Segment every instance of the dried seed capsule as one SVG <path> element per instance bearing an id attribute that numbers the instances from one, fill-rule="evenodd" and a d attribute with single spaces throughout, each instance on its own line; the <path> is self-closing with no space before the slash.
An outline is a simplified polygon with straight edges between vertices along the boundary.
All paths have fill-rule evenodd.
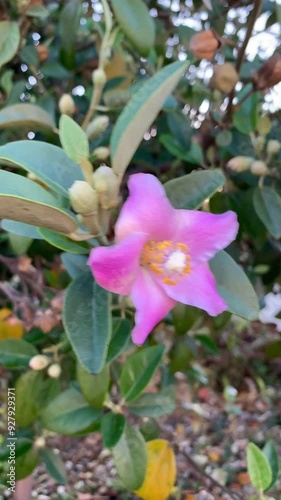
<path id="1" fill-rule="evenodd" d="M 212 30 L 207 30 L 196 34 L 190 39 L 189 48 L 190 52 L 195 56 L 200 59 L 206 59 L 210 61 L 214 58 L 215 53 L 219 46 L 219 42 L 216 36 Z"/>
<path id="2" fill-rule="evenodd" d="M 212 86 L 217 89 L 224 93 L 228 93 L 232 91 L 235 87 L 239 80 L 239 76 L 233 65 L 230 63 L 226 63 L 221 65 L 214 65 L 213 71 L 214 69 L 213 77 L 211 81 Z"/>

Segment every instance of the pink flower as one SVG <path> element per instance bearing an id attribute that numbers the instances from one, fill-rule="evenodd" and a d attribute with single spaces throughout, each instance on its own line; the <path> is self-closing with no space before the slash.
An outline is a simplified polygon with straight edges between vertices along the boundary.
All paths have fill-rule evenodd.
<path id="1" fill-rule="evenodd" d="M 220 215 L 197 211 L 177 210 L 172 207 L 160 182 L 151 174 L 135 174 L 130 177 L 129 182 L 130 194 L 122 209 L 116 225 L 116 244 L 110 247 L 100 247 L 92 250 L 89 261 L 94 277 L 100 286 L 112 292 L 123 295 L 130 295 L 136 308 L 135 325 L 132 334 L 133 343 L 141 345 L 158 322 L 173 308 L 177 301 L 203 309 L 214 317 L 227 309 L 226 302 L 217 292 L 215 279 L 209 268 L 208 261 L 220 250 L 226 247 L 235 239 L 238 229 L 236 214 L 230 211 Z"/>

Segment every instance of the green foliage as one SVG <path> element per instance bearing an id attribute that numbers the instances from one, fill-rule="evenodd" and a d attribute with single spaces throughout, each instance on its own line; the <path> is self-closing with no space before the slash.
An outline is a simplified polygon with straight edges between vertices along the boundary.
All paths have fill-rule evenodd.
<path id="1" fill-rule="evenodd" d="M 43 448 L 45 449 L 40 450 L 40 454 L 45 464 L 47 472 L 55 479 L 55 481 L 61 484 L 65 484 L 67 479 L 66 474 L 66 472 L 63 461 L 61 459 L 58 454 L 55 453 L 51 450 L 47 448 Z"/>
<path id="2" fill-rule="evenodd" d="M 272 473 L 271 468 L 269 462 L 267 458 L 259 448 L 253 443 L 249 443 L 247 447 L 247 464 L 248 470 L 253 486 L 259 491 L 264 491 L 268 489 L 271 484 L 272 480 Z"/>
<path id="3" fill-rule="evenodd" d="M 136 399 L 146 387 L 153 376 L 160 363 L 165 348 L 161 345 L 157 346 L 151 347 L 137 353 L 130 357 L 126 362 L 123 367 L 120 378 L 120 389 L 125 401 L 130 402 Z"/>
<path id="4" fill-rule="evenodd" d="M 82 365 L 91 373 L 97 373 L 101 371 L 106 361 L 106 357 L 112 331 L 110 309 L 110 294 L 96 283 L 93 279 L 92 274 L 88 271 L 81 274 L 72 282 L 67 291 L 65 299 L 64 316 L 63 320 L 66 332 L 76 354 Z"/>
<path id="5" fill-rule="evenodd" d="M 144 439 L 140 432 L 128 424 L 126 424 L 122 436 L 112 450 L 117 471 L 119 476 L 126 488 L 130 490 L 134 490 L 139 488 L 143 482 L 145 474 L 147 459 L 147 454 Z"/>
<path id="6" fill-rule="evenodd" d="M 116 446 L 122 435 L 126 424 L 126 419 L 122 414 L 112 413 L 108 413 L 102 417 L 101 429 L 104 446 L 108 448 L 112 448 Z"/>
<path id="7" fill-rule="evenodd" d="M 21 339 L 5 339 L 0 341 L 0 361 L 1 365 L 7 368 L 18 368 L 27 367 L 30 360 L 33 356 L 37 354 L 37 349 L 31 344 Z"/>

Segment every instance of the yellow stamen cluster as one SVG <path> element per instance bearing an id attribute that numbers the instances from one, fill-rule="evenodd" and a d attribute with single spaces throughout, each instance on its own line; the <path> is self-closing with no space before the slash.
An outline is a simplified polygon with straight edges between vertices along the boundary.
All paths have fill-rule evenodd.
<path id="1" fill-rule="evenodd" d="M 169 285 L 176 285 L 179 280 L 190 273 L 191 269 L 190 255 L 188 253 L 188 246 L 183 243 L 177 243 L 167 240 L 157 242 L 153 240 L 149 240 L 144 247 L 141 259 L 141 264 L 146 267 L 151 271 L 156 274 L 162 275 L 162 283 Z M 173 257 L 176 252 L 179 252 L 183 253 L 186 261 L 184 268 L 179 270 L 170 270 L 164 266 L 168 261 L 168 259 Z"/>

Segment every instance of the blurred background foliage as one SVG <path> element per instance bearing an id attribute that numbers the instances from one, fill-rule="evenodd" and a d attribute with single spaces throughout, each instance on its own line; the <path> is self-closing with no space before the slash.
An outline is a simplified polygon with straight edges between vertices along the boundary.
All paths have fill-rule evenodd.
<path id="1" fill-rule="evenodd" d="M 106 366 L 100 374 L 92 376 L 78 364 L 62 325 L 63 291 L 85 265 L 89 246 L 71 247 L 69 241 L 55 239 L 45 232 L 39 236 L 26 227 L 24 233 L 12 221 L 2 221 L 0 268 L 0 339 L 24 342 L 16 348 L 0 342 L 0 372 L 3 377 L 2 390 L 3 437 L 0 452 L 0 470 L 4 496 L 7 467 L 5 389 L 16 385 L 18 438 L 17 479 L 28 477 L 41 460 L 57 484 L 67 482 L 63 463 L 53 451 L 53 433 L 76 437 L 85 436 L 102 433 L 104 446 L 115 450 L 116 467 L 123 484 L 108 482 L 107 487 L 124 494 L 124 483 L 128 490 L 138 490 L 142 479 L 137 454 L 126 458 L 134 467 L 128 476 L 137 478 L 134 484 L 126 479 L 126 471 L 118 466 L 118 457 L 132 440 L 142 449 L 144 437 L 147 441 L 162 436 L 174 444 L 179 455 L 207 456 L 207 472 L 201 476 L 193 462 L 182 465 L 178 457 L 179 489 L 194 499 L 203 483 L 210 490 L 217 487 L 212 498 L 223 498 L 225 483 L 245 498 L 252 498 L 255 479 L 244 476 L 247 439 L 251 439 L 261 446 L 277 436 L 280 419 L 278 379 L 280 375 L 281 251 L 281 184 L 280 119 L 281 66 L 280 37 L 281 5 L 274 1 L 113 0 L 108 3 L 114 17 L 107 52 L 103 53 L 106 82 L 95 110 L 100 122 L 85 127 L 92 154 L 90 159 L 95 169 L 105 160 L 110 166 L 107 149 L 112 131 L 121 112 L 143 83 L 165 66 L 177 60 L 190 62 L 187 71 L 145 135 L 128 168 L 121 187 L 121 197 L 127 198 L 127 176 L 136 172 L 154 173 L 163 183 L 192 172 L 220 170 L 227 182 L 203 202 L 203 210 L 220 213 L 230 209 L 237 212 L 240 228 L 237 240 L 227 251 L 243 269 L 256 290 L 262 310 L 259 321 L 250 322 L 227 312 L 213 319 L 196 308 L 180 305 L 156 329 L 144 350 L 137 350 L 129 341 L 132 319 L 131 304 L 113 303 L 113 336 Z M 22 140 L 35 140 L 61 147 L 58 125 L 61 114 L 69 114 L 80 126 L 85 122 L 93 91 L 92 73 L 99 67 L 101 48 L 106 32 L 103 4 L 99 1 L 0 0 L 0 146 Z M 137 392 L 130 400 L 125 372 L 140 365 L 132 357 L 142 355 L 142 365 L 148 370 L 144 381 L 135 373 Z M 237 430 L 238 424 L 246 427 L 250 412 L 255 433 L 248 429 L 243 430 L 244 445 L 236 450 L 230 446 L 241 438 Z M 201 451 L 207 446 L 219 448 L 219 460 Z M 206 473 L 218 469 L 218 484 L 206 482 Z M 3 152 L 0 162 L 5 170 L 24 174 L 8 163 Z M 107 237 L 113 240 L 116 208 L 111 217 Z M 31 363 L 37 355 L 48 356 L 40 367 Z M 243 460 L 235 469 L 226 467 L 235 457 Z M 126 401 L 123 408 L 128 424 L 117 408 Z M 42 151 L 45 163 L 53 161 Z M 170 420 L 155 420 L 167 414 Z M 200 445 L 200 428 L 205 438 Z M 188 430 L 188 440 L 180 424 Z M 30 179 L 40 182 L 29 173 Z"/>

